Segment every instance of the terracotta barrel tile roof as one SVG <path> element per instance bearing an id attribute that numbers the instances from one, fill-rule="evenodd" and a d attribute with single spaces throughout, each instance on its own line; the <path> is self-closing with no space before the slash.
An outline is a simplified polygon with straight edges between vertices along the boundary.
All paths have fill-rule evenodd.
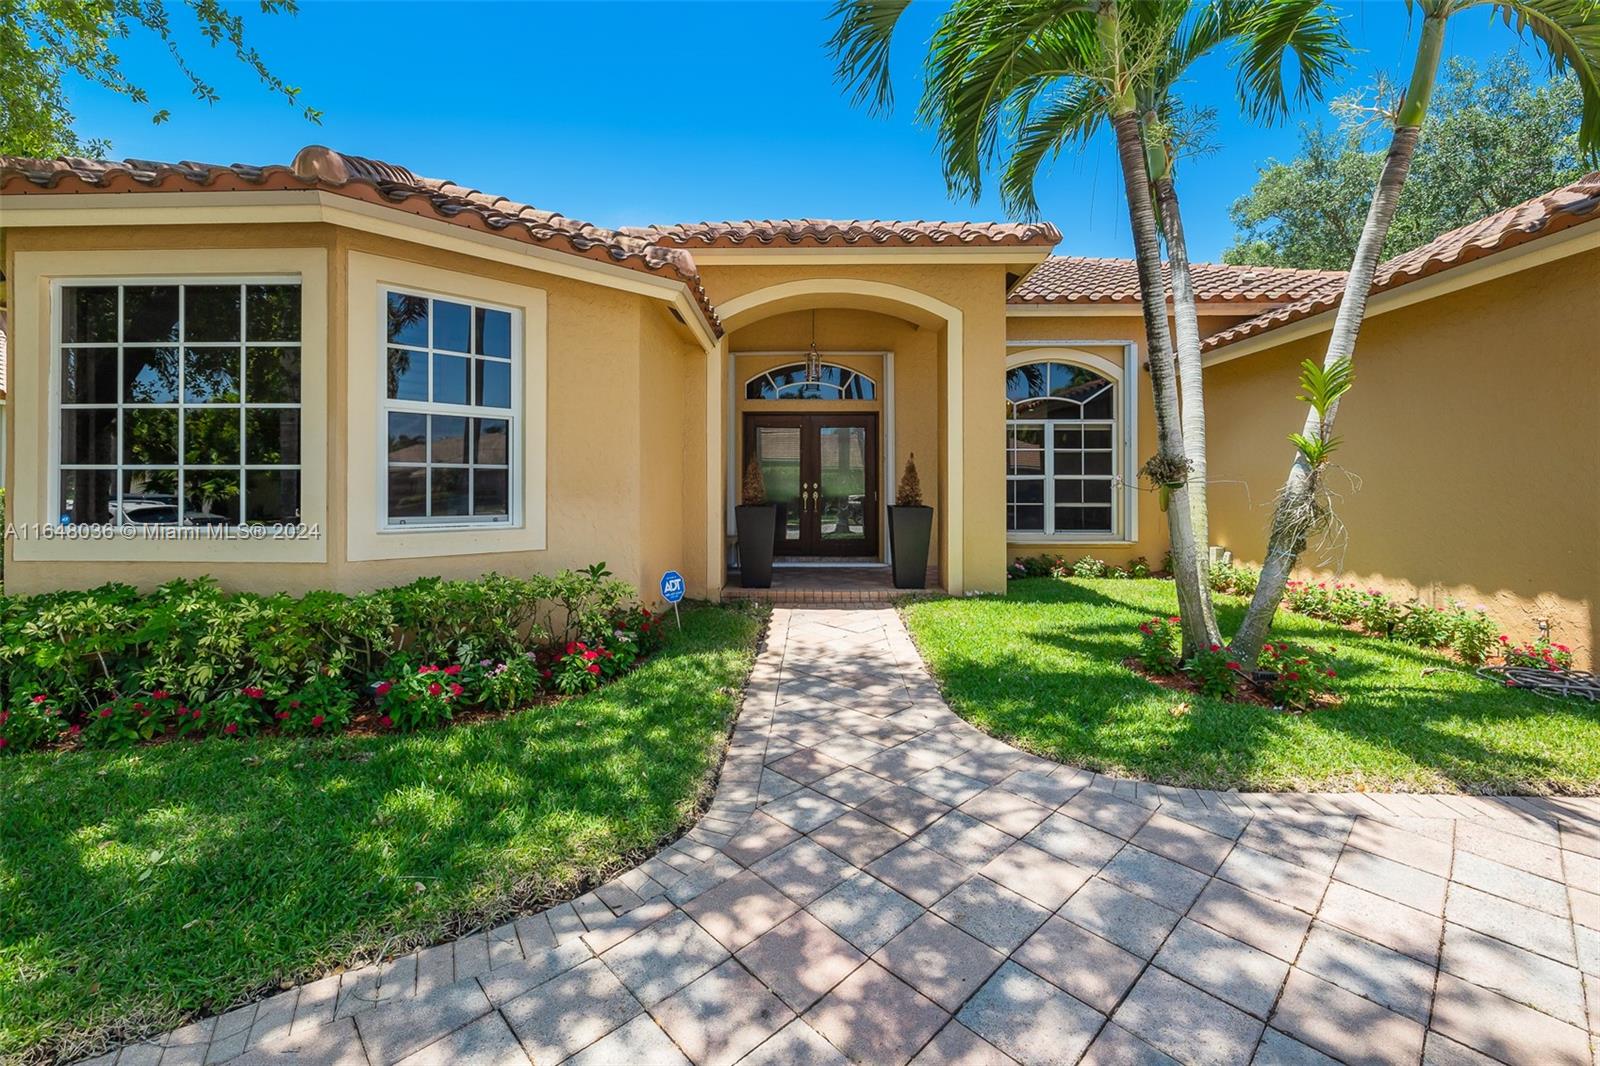
<path id="1" fill-rule="evenodd" d="M 1600 221 L 1600 171 L 1590 173 L 1578 181 L 1446 233 L 1425 244 L 1394 257 L 1380 265 L 1370 291 L 1376 295 L 1579 225 Z M 1343 301 L 1343 285 L 1306 298 L 1248 320 L 1207 338 L 1201 348 L 1208 351 L 1331 310 Z"/>
<path id="2" fill-rule="evenodd" d="M 201 189 L 210 191 L 318 189 L 581 256 L 649 273 L 666 274 L 687 284 L 715 329 L 719 327 L 715 310 L 704 291 L 691 254 L 683 250 L 660 246 L 643 237 L 590 224 L 441 179 L 425 178 L 394 164 L 340 153 L 318 145 L 302 149 L 290 166 L 223 165 L 191 162 L 172 163 L 132 159 L 113 161 L 74 158 L 42 159 L 0 156 L 0 194 L 128 193 Z"/>
<path id="3" fill-rule="evenodd" d="M 1096 303 L 1136 304 L 1140 298 L 1137 264 L 1133 259 L 1056 256 L 1041 264 L 1016 287 L 1008 301 L 1013 304 Z M 1254 303 L 1301 299 L 1336 287 L 1343 282 L 1343 272 L 1201 263 L 1192 265 L 1191 274 L 1198 301 L 1212 303 Z M 1170 269 L 1163 263 L 1162 274 L 1170 293 Z"/>
<path id="4" fill-rule="evenodd" d="M 874 246 L 885 247 L 1011 247 L 1052 247 L 1062 239 L 1055 225 L 1043 223 L 798 219 L 770 219 L 766 220 L 714 221 L 634 228 L 623 231 L 648 239 L 697 248 Z"/>

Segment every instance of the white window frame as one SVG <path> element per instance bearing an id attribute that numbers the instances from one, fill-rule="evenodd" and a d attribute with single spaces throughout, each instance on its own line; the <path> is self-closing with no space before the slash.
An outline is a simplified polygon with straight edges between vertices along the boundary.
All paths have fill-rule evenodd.
<path id="1" fill-rule="evenodd" d="M 1045 426 L 1045 467 L 1047 532 L 1006 530 L 1007 543 L 1029 545 L 1126 545 L 1138 542 L 1138 492 L 1136 446 L 1138 429 L 1137 344 L 1123 340 L 1013 340 L 1007 342 L 1006 371 L 1032 363 L 1061 363 L 1086 369 L 1110 381 L 1114 391 L 1114 416 L 1111 420 L 1113 464 L 1112 519 L 1110 531 L 1048 531 L 1054 525 L 1054 451 L 1050 426 L 1106 426 L 1108 420 L 1006 420 L 1007 433 L 1012 422 Z M 1120 363 L 1086 348 L 1120 349 Z M 1008 484 L 1012 479 L 1007 456 L 1005 471 Z M 1016 481 L 1037 476 L 1017 475 Z"/>
<path id="2" fill-rule="evenodd" d="M 381 533 L 425 533 L 522 527 L 523 521 L 523 369 L 525 360 L 522 309 L 516 306 L 393 282 L 381 282 L 377 287 L 377 444 L 377 482 L 378 528 Z M 510 385 L 511 407 L 501 408 L 389 398 L 387 392 L 388 337 L 388 297 L 394 293 L 507 313 L 511 317 Z M 388 425 L 390 412 L 459 417 L 503 419 L 509 422 L 507 449 L 508 513 L 501 515 L 391 518 L 389 510 L 389 480 Z M 437 349 L 433 343 L 434 316 L 430 307 L 428 343 L 430 392 L 432 376 L 432 354 L 439 353 L 473 360 L 481 357 L 476 353 Z M 423 464 L 430 486 L 433 463 Z M 470 328 L 476 330 L 476 316 L 469 313 Z M 401 345 L 404 349 L 419 350 L 413 345 Z M 468 470 L 475 464 L 462 464 Z"/>
<path id="3" fill-rule="evenodd" d="M 65 503 L 61 490 L 64 468 L 110 471 L 120 499 L 123 470 L 147 468 L 149 464 L 124 463 L 122 411 L 165 408 L 179 412 L 176 472 L 181 516 L 186 471 L 198 469 L 236 469 L 240 476 L 240 521 L 227 529 L 250 528 L 244 517 L 248 500 L 245 474 L 251 469 L 293 471 L 300 476 L 300 519 L 260 525 L 269 530 L 303 525 L 306 521 L 308 444 L 306 428 L 307 385 L 305 279 L 297 273 L 208 275 L 197 274 L 57 276 L 49 279 L 49 369 L 47 377 L 47 421 L 48 441 L 45 495 L 49 525 L 60 525 Z M 204 405 L 183 402 L 184 339 L 165 345 L 152 342 L 135 342 L 135 348 L 171 346 L 178 349 L 179 374 L 176 405 L 125 403 L 122 385 L 122 353 L 123 291 L 126 287 L 189 286 L 292 285 L 301 290 L 301 337 L 295 341 L 249 341 L 244 326 L 248 305 L 241 299 L 241 349 L 294 346 L 300 354 L 300 399 L 293 403 L 251 403 L 244 399 L 236 405 Z M 76 350 L 95 349 L 117 351 L 117 435 L 114 464 L 62 463 L 62 415 L 65 410 L 104 409 L 113 405 L 64 403 L 61 395 L 64 384 L 64 351 L 68 346 Z M 219 467 L 213 464 L 187 464 L 182 409 L 236 406 L 240 420 L 240 462 L 235 466 Z M 243 421 L 251 408 L 299 411 L 301 418 L 300 462 L 293 464 L 249 464 L 246 459 L 247 438 Z M 62 333 L 65 288 L 107 288 L 117 287 L 118 341 L 65 343 Z M 110 524 L 129 527 L 145 535 L 158 535 L 165 525 L 125 522 L 119 513 Z M 180 339 L 184 331 L 184 302 L 180 296 L 178 310 Z M 227 342 L 196 345 L 200 347 L 227 347 Z"/>

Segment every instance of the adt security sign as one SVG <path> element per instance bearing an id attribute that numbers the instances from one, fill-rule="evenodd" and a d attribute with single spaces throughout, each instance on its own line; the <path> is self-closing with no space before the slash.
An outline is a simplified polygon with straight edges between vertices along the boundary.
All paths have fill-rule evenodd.
<path id="1" fill-rule="evenodd" d="M 675 618 L 681 630 L 681 618 L 678 614 L 678 602 L 683 599 L 685 592 L 685 585 L 683 577 L 676 570 L 669 570 L 663 574 L 660 583 L 660 591 L 664 600 L 673 605 Z"/>

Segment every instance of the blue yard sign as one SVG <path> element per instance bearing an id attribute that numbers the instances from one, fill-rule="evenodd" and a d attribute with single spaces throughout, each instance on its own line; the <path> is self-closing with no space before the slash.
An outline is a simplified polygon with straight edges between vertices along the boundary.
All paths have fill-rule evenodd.
<path id="1" fill-rule="evenodd" d="M 681 618 L 678 614 L 678 602 L 683 599 L 685 592 L 685 583 L 681 574 L 674 570 L 668 570 L 662 576 L 660 583 L 660 591 L 664 600 L 673 606 L 675 619 L 681 631 Z"/>

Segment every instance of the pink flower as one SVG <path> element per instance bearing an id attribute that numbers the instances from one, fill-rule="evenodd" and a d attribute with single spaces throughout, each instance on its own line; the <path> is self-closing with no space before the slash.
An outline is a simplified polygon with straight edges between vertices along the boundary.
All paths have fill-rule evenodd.
<path id="1" fill-rule="evenodd" d="M 278 711 L 275 716 L 277 720 L 287 720 L 290 716 L 290 711 Z"/>
<path id="2" fill-rule="evenodd" d="M 290 703 L 290 708 L 296 710 L 300 709 L 302 706 L 302 702 L 298 700 L 292 700 Z"/>
<path id="3" fill-rule="evenodd" d="M 229 735 L 237 734 L 238 728 L 237 723 L 230 722 L 225 725 L 223 729 L 224 734 Z"/>
<path id="4" fill-rule="evenodd" d="M 1230 661 L 1226 663 L 1226 668 L 1232 670 L 1241 670 L 1241 664 L 1236 661 Z"/>
<path id="5" fill-rule="evenodd" d="M 586 668 L 589 673 L 594 674 L 599 674 L 601 669 L 598 663 L 590 663 Z"/>
<path id="6" fill-rule="evenodd" d="M 463 668 L 459 665 L 451 665 L 444 668 L 443 673 L 449 676 L 458 676 Z"/>
<path id="7" fill-rule="evenodd" d="M 384 715 L 379 720 L 379 724 L 384 728 L 390 728 L 394 725 L 392 717 L 388 715 Z"/>
<path id="8" fill-rule="evenodd" d="M 113 713 L 112 707 L 108 706 L 100 708 L 99 717 L 103 719 L 111 717 Z"/>
<path id="9" fill-rule="evenodd" d="M 593 661 L 599 657 L 599 652 L 592 650 L 588 650 L 583 653 L 583 658 L 587 661 Z"/>
<path id="10" fill-rule="evenodd" d="M 443 692 L 443 687 L 439 683 L 435 682 L 429 685 L 428 690 L 428 694 L 437 696 Z"/>
<path id="11" fill-rule="evenodd" d="M 463 686 L 458 683 L 452 683 L 450 686 L 450 692 L 453 697 L 460 696 L 464 690 L 463 691 Z"/>
<path id="12" fill-rule="evenodd" d="M 1220 650 L 1220 645 L 1216 643 L 1211 643 L 1209 646 L 1209 650 L 1212 652 L 1216 652 Z"/>
<path id="13" fill-rule="evenodd" d="M 392 683 L 388 681 L 383 681 L 377 685 L 375 690 L 377 695 L 381 697 L 387 694 L 392 688 Z"/>
<path id="14" fill-rule="evenodd" d="M 32 697 L 32 702 L 36 705 L 44 703 L 47 699 L 46 694 L 39 694 Z"/>
<path id="15" fill-rule="evenodd" d="M 1337 676 L 1336 671 L 1330 668 L 1325 671 L 1326 677 L 1333 678 Z"/>
<path id="16" fill-rule="evenodd" d="M 1286 678 L 1291 681 L 1298 681 L 1300 677 L 1299 673 L 1294 671 L 1290 671 L 1285 674 Z"/>
<path id="17" fill-rule="evenodd" d="M 424 675 L 436 672 L 438 671 L 438 667 L 434 665 L 425 665 L 418 668 L 418 675 Z"/>
<path id="18" fill-rule="evenodd" d="M 247 687 L 242 690 L 243 695 L 253 699 L 259 699 L 265 697 L 265 691 L 258 687 Z"/>
<path id="19" fill-rule="evenodd" d="M 78 736 L 81 732 L 81 726 L 77 724 L 72 724 L 66 732 L 71 736 L 74 737 Z"/>
<path id="20" fill-rule="evenodd" d="M 310 724 L 315 728 L 319 728 L 324 724 L 325 718 L 321 714 L 313 717 Z"/>
<path id="21" fill-rule="evenodd" d="M 158 689 L 151 692 L 151 698 L 158 700 L 164 700 L 169 698 L 169 693 L 163 689 Z"/>

